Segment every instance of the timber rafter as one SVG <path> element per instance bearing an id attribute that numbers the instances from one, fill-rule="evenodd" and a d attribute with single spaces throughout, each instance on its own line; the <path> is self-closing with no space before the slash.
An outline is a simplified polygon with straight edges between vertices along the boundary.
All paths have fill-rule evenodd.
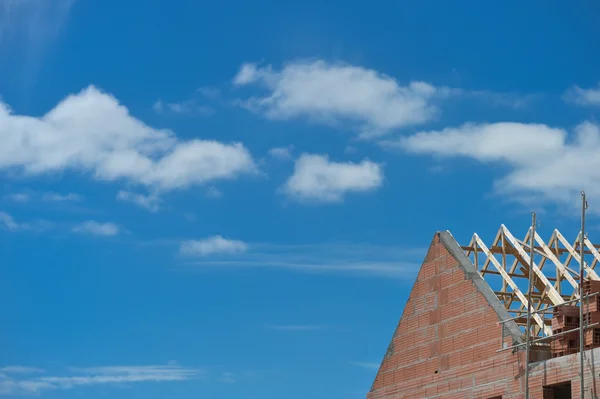
<path id="1" fill-rule="evenodd" d="M 487 246 L 478 234 L 474 234 L 468 246 L 461 247 L 513 317 L 527 314 L 527 290 L 529 276 L 533 279 L 534 290 L 531 296 L 532 309 L 540 311 L 551 306 L 559 305 L 569 300 L 579 298 L 579 265 L 581 261 L 579 250 L 581 241 L 579 233 L 572 245 L 556 228 L 546 243 L 536 231 L 534 239 L 534 258 L 530 268 L 531 227 L 522 240 L 516 238 L 505 225 L 501 225 L 491 245 Z M 586 236 L 583 241 L 584 247 L 584 279 L 600 280 L 599 274 L 594 270 L 600 259 L 600 245 L 592 244 Z M 551 336 L 550 318 L 553 312 L 549 311 L 533 314 L 533 334 Z M 525 326 L 525 317 L 516 320 L 518 325 Z"/>

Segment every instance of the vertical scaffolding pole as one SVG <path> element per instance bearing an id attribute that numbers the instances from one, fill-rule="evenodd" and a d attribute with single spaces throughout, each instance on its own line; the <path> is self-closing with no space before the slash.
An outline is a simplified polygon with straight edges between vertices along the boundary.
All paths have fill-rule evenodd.
<path id="1" fill-rule="evenodd" d="M 526 342 L 525 379 L 525 398 L 530 399 L 529 390 L 529 365 L 530 361 L 531 321 L 532 312 L 531 307 L 531 302 L 533 287 L 533 277 L 534 275 L 533 270 L 534 254 L 536 219 L 536 215 L 534 211 L 532 214 L 532 222 L 530 244 L 530 261 L 528 277 L 527 313 Z"/>
<path id="2" fill-rule="evenodd" d="M 585 388 L 584 384 L 585 380 L 584 373 L 584 354 L 585 346 L 584 337 L 585 339 L 583 318 L 584 314 L 583 310 L 584 284 L 584 254 L 585 220 L 585 213 L 587 206 L 586 195 L 584 191 L 581 192 L 582 201 L 581 222 L 580 245 L 580 268 L 579 275 L 580 279 L 579 283 L 580 325 L 579 337 L 580 341 L 580 382 L 581 386 L 580 391 L 580 398 L 585 399 Z"/>

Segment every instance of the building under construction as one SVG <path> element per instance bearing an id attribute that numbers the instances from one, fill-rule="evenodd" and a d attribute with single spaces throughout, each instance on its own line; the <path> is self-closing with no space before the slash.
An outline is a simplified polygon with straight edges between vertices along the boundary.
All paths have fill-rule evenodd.
<path id="1" fill-rule="evenodd" d="M 449 232 L 436 232 L 367 398 L 371 399 L 412 398 L 480 398 L 484 399 L 517 398 L 555 399 L 600 397 L 600 296 L 598 296 L 600 278 L 594 269 L 600 258 L 599 247 L 580 234 L 571 244 L 557 229 L 546 242 L 535 231 L 535 223 L 523 240 L 516 238 L 503 224 L 493 242 L 487 244 L 475 233 L 469 245 L 460 246 Z M 583 291 L 583 310 L 578 304 Z"/>

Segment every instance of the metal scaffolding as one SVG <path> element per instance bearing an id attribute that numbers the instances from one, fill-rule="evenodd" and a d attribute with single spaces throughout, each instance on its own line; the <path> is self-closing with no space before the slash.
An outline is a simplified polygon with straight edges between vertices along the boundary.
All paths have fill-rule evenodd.
<path id="1" fill-rule="evenodd" d="M 511 315 L 515 315 L 511 319 L 502 321 L 502 338 L 504 342 L 504 324 L 509 321 L 515 321 L 524 332 L 524 342 L 508 347 L 504 347 L 499 351 L 526 346 L 526 370 L 525 374 L 526 398 L 529 398 L 529 374 L 530 346 L 534 343 L 546 343 L 559 336 L 579 332 L 579 342 L 581 398 L 584 399 L 585 385 L 584 369 L 585 347 L 585 330 L 598 327 L 600 323 L 585 322 L 584 313 L 584 303 L 589 306 L 589 299 L 599 294 L 584 294 L 584 281 L 600 280 L 595 268 L 600 260 L 600 245 L 595 245 L 590 242 L 585 233 L 585 214 L 588 207 L 585 193 L 582 191 L 581 229 L 573 244 L 569 243 L 556 228 L 547 243 L 536 233 L 536 214 L 532 218 L 532 225 L 522 241 L 518 239 L 502 224 L 490 248 L 485 244 L 478 235 L 474 234 L 470 244 L 462 247 L 481 275 L 492 288 L 500 301 Z M 552 335 L 552 309 L 558 306 L 579 303 L 579 327 Z M 580 270 L 575 270 L 571 265 L 574 261 Z"/>

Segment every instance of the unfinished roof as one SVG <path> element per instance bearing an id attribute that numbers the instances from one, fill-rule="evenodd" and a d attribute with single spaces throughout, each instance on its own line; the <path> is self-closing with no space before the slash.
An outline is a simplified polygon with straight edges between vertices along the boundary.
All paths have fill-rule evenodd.
<path id="1" fill-rule="evenodd" d="M 523 343 L 521 331 L 515 321 L 501 322 L 510 319 L 510 314 L 449 232 L 438 232 L 434 236 L 411 289 L 398 324 L 392 336 L 368 396 L 369 399 L 387 399 L 407 397 L 421 398 L 478 397 L 488 398 L 512 392 L 520 387 L 514 371 L 518 372 L 518 361 L 521 351 L 512 347 Z"/>
<path id="2" fill-rule="evenodd" d="M 536 398 L 542 396 L 542 387 L 573 381 L 573 392 L 579 393 L 577 376 L 584 375 L 586 381 L 594 381 L 594 366 L 590 366 L 581 374 L 574 357 L 581 347 L 569 328 L 580 323 L 566 320 L 568 313 L 578 306 L 555 307 L 556 318 L 543 310 L 577 297 L 580 276 L 574 270 L 579 263 L 577 238 L 571 245 L 556 229 L 547 243 L 535 234 L 534 257 L 530 273 L 529 245 L 530 231 L 522 241 L 516 238 L 502 225 L 495 240 L 488 246 L 475 234 L 469 246 L 460 246 L 449 232 L 436 233 L 428 250 L 367 398 L 371 399 L 416 398 L 470 398 L 523 397 L 527 379 Z M 536 290 L 533 296 L 532 307 L 541 309 L 535 333 L 552 336 L 552 327 L 556 327 L 554 336 L 535 339 L 528 353 L 525 349 L 524 329 L 527 300 L 525 295 L 530 275 L 535 279 Z M 587 324 L 584 343 L 587 350 L 600 346 L 600 328 L 588 329 L 598 324 L 592 316 L 600 316 L 600 301 L 594 301 L 594 307 L 587 308 L 589 318 L 580 319 Z M 597 247 L 584 240 L 585 277 L 596 280 L 595 266 L 599 259 Z M 564 310 L 564 328 L 553 324 Z M 591 285 L 597 281 L 585 280 L 584 291 L 589 295 Z M 525 373 L 523 365 L 529 360 L 531 373 Z"/>
<path id="3" fill-rule="evenodd" d="M 531 273 L 534 281 L 534 291 L 531 298 L 532 310 L 543 310 L 551 306 L 558 305 L 570 300 L 579 298 L 579 267 L 581 260 L 579 253 L 580 243 L 580 233 L 571 244 L 556 228 L 546 243 L 536 231 L 535 238 L 533 265 L 530 272 L 530 253 L 531 227 L 522 241 L 516 237 L 502 224 L 490 247 L 485 244 L 478 234 L 474 234 L 470 245 L 461 247 L 478 272 L 488 284 L 511 317 L 518 317 L 515 322 L 522 327 L 526 324 L 528 279 Z M 600 259 L 599 246 L 592 244 L 586 236 L 584 242 L 584 279 L 600 280 L 595 268 Z M 552 311 L 533 314 L 535 333 L 552 336 L 551 321 Z"/>
<path id="4" fill-rule="evenodd" d="M 490 307 L 494 310 L 497 315 L 499 320 L 502 321 L 510 319 L 511 317 L 507 309 L 503 304 L 487 282 L 485 280 L 472 261 L 468 258 L 449 231 L 439 233 L 440 240 L 448 252 L 455 258 L 458 263 L 459 268 L 463 271 L 467 280 L 471 280 L 479 292 L 484 296 Z M 517 325 L 513 320 L 504 324 L 507 334 L 512 336 L 514 342 L 518 343 L 522 342 L 521 335 Z"/>

